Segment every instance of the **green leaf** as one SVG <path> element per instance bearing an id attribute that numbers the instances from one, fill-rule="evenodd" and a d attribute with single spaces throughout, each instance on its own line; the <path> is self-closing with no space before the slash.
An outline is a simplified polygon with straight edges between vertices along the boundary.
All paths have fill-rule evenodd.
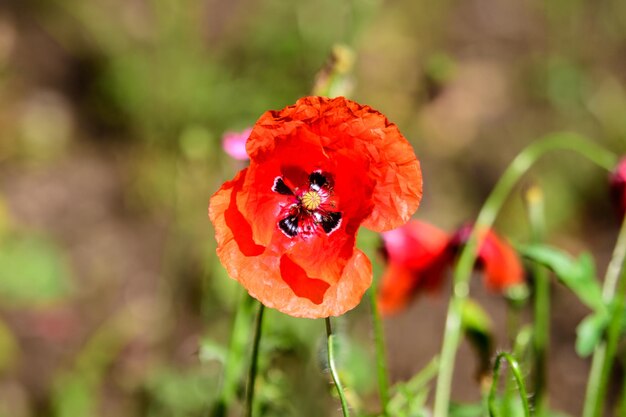
<path id="1" fill-rule="evenodd" d="M 524 257 L 547 267 L 553 271 L 557 276 L 560 282 L 566 286 L 577 295 L 580 301 L 595 311 L 604 311 L 605 307 L 602 300 L 602 292 L 596 275 L 595 266 L 592 256 L 588 253 L 582 253 L 578 259 L 574 258 L 562 250 L 546 245 L 537 244 L 520 247 L 520 252 Z"/>
<path id="2" fill-rule="evenodd" d="M 490 360 L 493 353 L 493 341 L 492 322 L 485 310 L 477 303 L 470 299 L 463 304 L 461 319 L 463 328 L 468 340 L 474 349 L 478 357 L 478 365 L 477 374 L 480 378 L 490 373 Z"/>
<path id="3" fill-rule="evenodd" d="M 6 304 L 19 306 L 46 303 L 62 299 L 70 293 L 69 269 L 57 247 L 51 243 L 38 237 L 29 236 L 27 237 L 13 237 L 0 241 L 0 300 Z"/>
<path id="4" fill-rule="evenodd" d="M 486 334 L 491 334 L 492 324 L 491 320 L 486 312 L 479 304 L 469 298 L 463 305 L 462 314 L 461 316 L 463 328 L 468 331 Z"/>
<path id="5" fill-rule="evenodd" d="M 590 355 L 601 340 L 605 330 L 609 322 L 609 316 L 603 312 L 597 312 L 586 317 L 578 326 L 576 330 L 577 334 L 576 347 L 576 351 L 580 357 L 586 357 Z"/>
<path id="6" fill-rule="evenodd" d="M 226 347 L 220 344 L 216 341 L 210 338 L 203 338 L 200 342 L 199 356 L 200 362 L 205 363 L 215 361 L 219 362 L 220 364 L 224 364 L 228 355 L 228 351 Z"/>

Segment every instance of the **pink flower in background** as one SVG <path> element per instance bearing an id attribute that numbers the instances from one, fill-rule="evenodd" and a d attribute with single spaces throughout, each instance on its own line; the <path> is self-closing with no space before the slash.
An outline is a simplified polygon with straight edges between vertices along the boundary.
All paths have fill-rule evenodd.
<path id="1" fill-rule="evenodd" d="M 222 138 L 222 146 L 225 152 L 229 155 L 235 159 L 240 160 L 247 160 L 249 159 L 248 155 L 246 151 L 246 143 L 249 136 L 253 128 L 248 128 L 240 132 L 235 132 L 229 131 L 225 132 Z"/>

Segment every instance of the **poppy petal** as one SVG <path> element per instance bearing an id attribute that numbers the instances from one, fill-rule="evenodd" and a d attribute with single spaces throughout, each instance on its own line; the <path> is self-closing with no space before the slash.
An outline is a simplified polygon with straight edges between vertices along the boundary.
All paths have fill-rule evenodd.
<path id="1" fill-rule="evenodd" d="M 369 164 L 366 175 L 375 185 L 371 196 L 372 210 L 365 220 L 363 225 L 376 231 L 390 230 L 406 222 L 418 207 L 422 194 L 422 177 L 419 163 L 410 144 L 402 135 L 395 124 L 389 122 L 385 116 L 368 106 L 364 106 L 341 97 L 332 99 L 321 97 L 304 97 L 295 104 L 280 111 L 269 111 L 262 115 L 255 125 L 246 146 L 252 162 L 268 159 L 280 142 L 279 138 L 290 137 L 298 129 L 304 127 L 317 137 L 325 153 L 332 154 L 347 150 Z"/>
<path id="2" fill-rule="evenodd" d="M 216 237 L 218 245 L 218 255 L 220 250 L 232 240 L 242 254 L 246 256 L 259 256 L 265 249 L 263 246 L 256 244 L 252 235 L 252 228 L 250 224 L 244 217 L 237 207 L 236 197 L 241 190 L 246 176 L 247 168 L 238 173 L 233 180 L 225 183 L 214 195 L 211 199 L 209 207 L 209 216 L 216 226 Z M 231 231 L 231 234 L 219 233 L 226 230 Z M 216 223 L 219 215 L 220 225 Z"/>
<path id="3" fill-rule="evenodd" d="M 249 230 L 250 225 L 238 208 L 238 194 L 243 193 L 242 188 L 247 176 L 247 168 L 238 173 L 234 179 L 224 184 L 211 198 L 209 209 L 209 215 L 214 225 L 218 247 L 217 254 L 230 277 L 240 282 L 250 294 L 267 306 L 296 317 L 316 318 L 341 315 L 356 306 L 371 283 L 372 271 L 370 262 L 360 250 L 353 250 L 348 242 L 345 247 L 350 247 L 350 256 L 345 260 L 339 257 L 340 265 L 333 265 L 333 262 L 326 262 L 326 269 L 340 271 L 339 277 L 333 282 L 329 282 L 316 276 L 288 256 L 278 256 L 270 249 L 255 242 Z M 347 250 L 342 253 L 345 257 Z"/>
<path id="4" fill-rule="evenodd" d="M 485 286 L 489 289 L 496 292 L 501 292 L 510 286 L 523 283 L 524 279 L 524 271 L 517 252 L 491 229 L 483 229 L 479 231 L 479 249 L 475 267 L 483 270 Z M 473 227 L 471 224 L 467 224 L 457 230 L 449 244 L 449 249 L 451 253 L 455 253 L 459 251 L 462 246 L 466 244 L 472 232 Z"/>
<path id="5" fill-rule="evenodd" d="M 346 154 L 336 154 L 332 161 L 327 158 L 319 144 L 318 137 L 301 127 L 295 137 L 280 139 L 274 149 L 274 157 L 252 161 L 240 201 L 244 217 L 252 224 L 254 240 L 270 247 L 277 256 L 286 253 L 312 276 L 318 276 L 331 283 L 337 282 L 342 275 L 344 265 L 352 256 L 354 248 L 354 237 L 363 220 L 371 213 L 371 195 L 374 184 L 367 179 L 368 164 L 363 159 Z M 321 186 L 322 180 L 316 172 L 325 172 L 324 182 L 332 181 L 332 206 L 319 221 L 321 232 L 314 236 L 298 236 L 298 224 L 295 214 L 282 217 L 278 214 L 297 201 L 295 196 L 280 191 L 288 189 L 296 191 L 303 184 Z M 299 161 L 303 154 L 313 158 Z M 280 163 L 288 160 L 288 164 Z"/>
<path id="6" fill-rule="evenodd" d="M 442 254 L 446 249 L 449 238 L 448 234 L 442 230 L 430 224 L 416 220 L 412 220 L 402 227 L 385 232 L 382 235 L 385 250 L 391 262 L 400 264 L 410 269 L 420 269 L 431 263 L 434 259 Z"/>
<path id="7" fill-rule="evenodd" d="M 421 221 L 414 220 L 399 228 L 383 233 L 384 250 L 388 260 L 388 264 L 383 275 L 378 297 L 382 314 L 386 315 L 396 313 L 404 309 L 415 296 L 424 291 L 437 291 L 443 283 L 444 271 L 451 261 L 451 255 L 447 249 L 448 241 L 448 235 L 437 227 Z"/>
<path id="8" fill-rule="evenodd" d="M 381 314 L 386 315 L 397 313 L 406 308 L 409 303 L 412 299 L 414 294 L 414 284 L 413 273 L 407 268 L 391 261 L 387 266 L 381 278 L 381 283 L 377 294 L 378 306 Z"/>
<path id="9" fill-rule="evenodd" d="M 283 279 L 294 292 L 297 296 L 307 298 L 316 304 L 320 304 L 323 302 L 324 294 L 330 285 L 325 281 L 315 278 L 309 277 L 304 269 L 289 258 L 286 254 L 280 257 L 280 272 Z"/>
<path id="10" fill-rule="evenodd" d="M 479 254 L 479 261 L 483 265 L 485 277 L 484 278 L 485 285 L 492 291 L 501 292 L 512 285 L 521 284 L 524 280 L 524 271 L 519 257 L 513 248 L 507 243 L 499 238 L 492 230 L 485 232 Z"/>

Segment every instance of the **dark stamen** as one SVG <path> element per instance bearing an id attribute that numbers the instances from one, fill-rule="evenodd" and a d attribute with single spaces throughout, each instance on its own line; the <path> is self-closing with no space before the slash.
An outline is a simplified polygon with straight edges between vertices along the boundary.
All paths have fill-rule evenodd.
<path id="1" fill-rule="evenodd" d="M 310 174 L 309 179 L 311 189 L 315 190 L 316 191 L 318 190 L 326 184 L 327 184 L 327 179 L 322 173 L 318 171 L 315 171 Z"/>
<path id="2" fill-rule="evenodd" d="M 330 212 L 322 218 L 321 223 L 323 230 L 328 234 L 332 233 L 333 231 L 337 230 L 340 225 L 342 216 L 340 212 Z"/>
<path id="3" fill-rule="evenodd" d="M 292 238 L 296 236 L 298 232 L 298 219 L 296 215 L 291 215 L 279 221 L 278 224 L 279 227 L 284 234 Z"/>
<path id="4" fill-rule="evenodd" d="M 286 185 L 281 177 L 276 177 L 274 181 L 274 183 L 272 187 L 272 191 L 276 192 L 283 195 L 293 195 L 293 193 L 291 189 Z"/>

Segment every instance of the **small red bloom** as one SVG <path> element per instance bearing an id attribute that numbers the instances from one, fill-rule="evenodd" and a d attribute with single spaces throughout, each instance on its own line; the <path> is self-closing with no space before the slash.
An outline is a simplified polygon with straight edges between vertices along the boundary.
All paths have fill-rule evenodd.
<path id="1" fill-rule="evenodd" d="M 614 171 L 610 175 L 609 179 L 610 183 L 610 190 L 612 199 L 619 213 L 623 217 L 626 213 L 626 158 L 620 159 L 620 161 Z"/>
<path id="2" fill-rule="evenodd" d="M 339 315 L 356 306 L 371 282 L 371 264 L 365 255 L 355 248 L 355 238 L 359 227 L 363 225 L 377 231 L 389 230 L 406 222 L 418 207 L 422 192 L 421 171 L 413 150 L 396 126 L 375 110 L 343 98 L 306 97 L 284 110 L 266 112 L 255 124 L 246 145 L 251 166 L 239 172 L 233 180 L 226 183 L 211 198 L 209 215 L 215 227 L 219 258 L 231 276 L 242 284 L 252 296 L 268 306 L 294 316 L 314 318 Z"/>
<path id="3" fill-rule="evenodd" d="M 382 314 L 391 314 L 402 310 L 419 292 L 439 289 L 443 282 L 446 266 L 451 265 L 462 246 L 466 244 L 472 229 L 471 225 L 463 226 L 451 238 L 435 227 L 419 221 L 411 221 L 402 227 L 383 234 L 384 250 L 388 257 L 388 264 L 383 276 L 378 298 Z M 492 230 L 485 230 L 480 234 L 481 244 L 475 266 L 483 270 L 485 286 L 490 290 L 500 292 L 513 285 L 523 283 L 523 270 L 520 259 L 514 249 L 502 240 Z"/>
<path id="4" fill-rule="evenodd" d="M 381 284 L 378 296 L 379 307 L 382 314 L 392 314 L 405 308 L 415 295 L 423 290 L 427 291 L 438 289 L 443 281 L 444 269 L 449 261 L 449 257 L 447 249 L 449 237 L 445 232 L 429 224 L 420 221 L 414 220 L 399 228 L 383 233 L 384 250 L 387 257 L 388 265 L 381 279 Z"/>
<path id="5" fill-rule="evenodd" d="M 496 235 L 497 234 L 490 229 L 479 231 L 479 239 L 482 243 L 480 247 L 477 259 L 476 266 L 484 271 L 484 282 L 487 288 L 493 291 L 501 292 L 514 285 L 520 284 L 524 282 L 524 273 L 522 265 L 518 255 L 511 246 Z M 465 244 L 469 238 L 472 229 L 472 225 L 467 225 L 460 228 L 450 242 L 451 247 L 458 251 L 461 246 Z"/>

